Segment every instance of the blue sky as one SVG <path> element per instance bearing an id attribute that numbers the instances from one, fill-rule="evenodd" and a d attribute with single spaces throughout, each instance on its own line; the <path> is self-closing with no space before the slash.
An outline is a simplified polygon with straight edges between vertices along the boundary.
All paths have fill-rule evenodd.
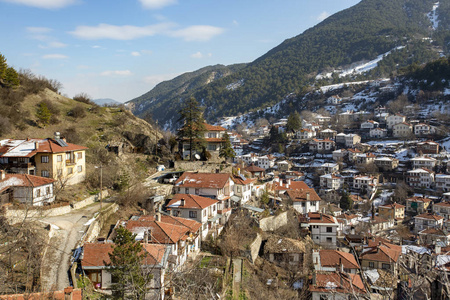
<path id="1" fill-rule="evenodd" d="M 159 82 L 170 79 L 185 72 L 193 71 L 208 65 L 251 62 L 285 40 L 294 36 L 315 25 L 328 16 L 356 4 L 360 0 L 229 0 L 225 1 L 215 0 L 0 0 L 0 25 L 3 29 L 0 38 L 0 51 L 7 59 L 8 64 L 18 69 L 30 69 L 33 73 L 60 81 L 63 85 L 62 93 L 71 97 L 78 93 L 85 92 L 93 98 L 112 98 L 122 102 L 130 100 L 150 90 Z"/>

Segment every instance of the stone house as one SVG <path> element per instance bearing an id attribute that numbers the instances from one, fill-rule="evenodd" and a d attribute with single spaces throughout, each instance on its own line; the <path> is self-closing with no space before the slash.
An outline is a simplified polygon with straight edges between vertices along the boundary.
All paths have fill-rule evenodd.
<path id="1" fill-rule="evenodd" d="M 444 217 L 431 213 L 423 213 L 414 217 L 414 231 L 417 233 L 425 229 L 434 228 L 438 228 L 438 229 L 442 228 L 443 224 Z"/>

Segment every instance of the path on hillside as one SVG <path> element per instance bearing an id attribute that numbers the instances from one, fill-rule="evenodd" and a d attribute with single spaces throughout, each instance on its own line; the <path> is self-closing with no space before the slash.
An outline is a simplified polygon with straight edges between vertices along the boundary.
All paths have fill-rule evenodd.
<path id="1" fill-rule="evenodd" d="M 68 272 L 70 265 L 70 259 L 72 255 L 72 251 L 81 239 L 88 227 L 87 222 L 93 218 L 95 214 L 100 208 L 100 203 L 96 203 L 77 210 L 73 210 L 68 214 L 52 217 L 46 217 L 40 220 L 58 227 L 50 241 L 48 249 L 43 259 L 42 266 L 42 286 L 44 291 L 57 290 L 61 290 L 69 286 L 69 281 Z M 112 203 L 104 203 L 103 208 L 108 207 Z"/>

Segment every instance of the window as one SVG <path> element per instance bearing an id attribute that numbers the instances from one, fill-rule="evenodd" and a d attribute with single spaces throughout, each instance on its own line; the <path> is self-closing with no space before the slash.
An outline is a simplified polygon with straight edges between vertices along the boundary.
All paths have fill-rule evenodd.
<path id="1" fill-rule="evenodd" d="M 197 211 L 189 211 L 189 218 L 197 218 Z"/>
<path id="2" fill-rule="evenodd" d="M 83 152 L 78 152 L 77 155 L 77 159 L 82 159 L 83 154 L 81 153 Z"/>
<path id="3" fill-rule="evenodd" d="M 57 162 L 62 162 L 62 155 L 57 155 Z"/>
<path id="4" fill-rule="evenodd" d="M 46 193 L 47 195 L 50 194 L 50 187 L 46 187 Z"/>
<path id="5" fill-rule="evenodd" d="M 208 144 L 208 150 L 213 151 L 217 150 L 216 149 L 216 145 L 214 144 Z"/>
<path id="6" fill-rule="evenodd" d="M 369 262 L 369 268 L 374 268 L 374 262 Z"/>
<path id="7" fill-rule="evenodd" d="M 66 173 L 71 174 L 73 173 L 73 168 L 68 168 L 68 172 Z"/>
<path id="8" fill-rule="evenodd" d="M 326 240 L 327 243 L 332 243 L 332 238 L 331 237 L 327 237 Z"/>
<path id="9" fill-rule="evenodd" d="M 216 211 L 216 205 L 213 205 L 213 211 Z"/>
<path id="10" fill-rule="evenodd" d="M 382 269 L 389 270 L 390 268 L 390 264 L 387 264 L 383 263 L 382 265 Z"/>
<path id="11" fill-rule="evenodd" d="M 206 216 L 206 210 L 203 211 L 203 216 Z"/>
<path id="12" fill-rule="evenodd" d="M 326 227 L 326 232 L 329 233 L 333 232 L 332 227 Z"/>
<path id="13" fill-rule="evenodd" d="M 41 157 L 41 163 L 48 163 L 49 161 L 49 156 L 48 155 L 44 155 L 42 156 Z"/>
<path id="14" fill-rule="evenodd" d="M 36 191 L 36 197 L 40 197 L 41 195 L 41 191 L 42 190 L 38 189 Z"/>
<path id="15" fill-rule="evenodd" d="M 78 172 L 82 172 L 83 168 L 82 166 L 78 166 L 77 169 Z"/>
<path id="16" fill-rule="evenodd" d="M 199 195 L 199 189 L 197 187 L 195 190 L 195 194 L 198 195 Z"/>
<path id="17" fill-rule="evenodd" d="M 241 187 L 239 186 L 237 186 L 237 193 L 241 193 Z"/>
<path id="18" fill-rule="evenodd" d="M 185 194 L 189 194 L 189 188 L 185 188 Z"/>
<path id="19" fill-rule="evenodd" d="M 215 133 L 208 133 L 208 138 L 216 138 L 217 136 L 217 134 Z"/>
<path id="20" fill-rule="evenodd" d="M 42 170 L 41 172 L 41 176 L 44 177 L 50 177 L 49 171 L 45 170 Z"/>
<path id="21" fill-rule="evenodd" d="M 68 152 L 66 154 L 66 160 L 70 160 L 71 158 L 71 154 L 72 153 Z"/>

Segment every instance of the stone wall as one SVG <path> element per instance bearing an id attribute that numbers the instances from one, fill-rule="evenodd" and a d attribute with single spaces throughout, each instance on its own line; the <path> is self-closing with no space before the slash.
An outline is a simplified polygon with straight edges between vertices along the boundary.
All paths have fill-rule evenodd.
<path id="1" fill-rule="evenodd" d="M 213 163 L 202 161 L 175 161 L 174 169 L 178 170 L 195 171 L 201 172 L 212 173 L 216 173 L 218 169 L 219 173 L 231 173 L 232 168 L 230 164 L 223 164 Z"/>
<path id="2" fill-rule="evenodd" d="M 89 226 L 86 232 L 81 241 L 81 242 L 80 246 L 84 244 L 86 242 L 94 242 L 97 238 L 107 219 L 119 209 L 119 205 L 115 204 L 112 204 L 112 205 L 103 210 L 97 215 L 95 219 Z"/>
<path id="3" fill-rule="evenodd" d="M 254 263 L 258 256 L 259 251 L 261 246 L 262 240 L 262 236 L 258 233 L 254 241 L 249 245 L 249 249 L 243 253 L 242 252 L 242 256 L 246 257 L 252 263 Z"/>
<path id="4" fill-rule="evenodd" d="M 73 210 L 82 208 L 95 202 L 99 198 L 99 194 L 88 197 L 81 201 L 74 203 L 71 205 L 66 205 L 58 207 L 47 209 L 40 207 L 32 207 L 28 209 L 15 209 L 8 206 L 4 206 L 4 215 L 10 224 L 15 224 L 21 222 L 25 219 L 40 219 L 44 217 L 50 217 L 62 215 L 70 213 Z M 103 194 L 103 199 L 108 195 L 108 191 L 104 189 Z"/>
<path id="5" fill-rule="evenodd" d="M 271 216 L 260 220 L 260 228 L 264 231 L 274 231 L 283 226 L 288 224 L 288 212 L 284 212 L 276 216 Z"/>

